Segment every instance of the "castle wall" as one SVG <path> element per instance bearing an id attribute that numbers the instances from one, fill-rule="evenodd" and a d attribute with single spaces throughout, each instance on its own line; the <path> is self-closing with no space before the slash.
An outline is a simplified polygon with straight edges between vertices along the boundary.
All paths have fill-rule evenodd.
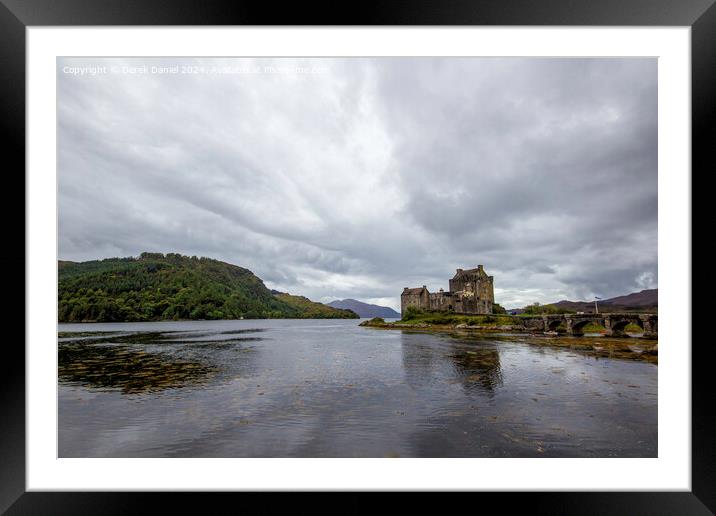
<path id="1" fill-rule="evenodd" d="M 449 280 L 450 292 L 429 293 L 426 287 L 410 289 L 406 287 L 401 296 L 401 314 L 404 314 L 408 306 L 414 306 L 422 310 L 451 311 L 456 313 L 469 315 L 488 314 L 492 313 L 494 301 L 494 294 L 493 277 L 486 274 L 481 264 L 475 269 L 466 270 L 458 269 L 454 277 Z"/>
<path id="2" fill-rule="evenodd" d="M 435 293 L 429 293 L 429 310 L 447 311 L 454 310 L 453 301 L 453 297 L 451 293 L 441 292 Z"/>
<path id="3" fill-rule="evenodd" d="M 486 274 L 481 264 L 477 269 L 465 271 L 458 269 L 454 278 L 450 280 L 450 290 L 455 298 L 455 311 L 458 313 L 469 314 L 491 314 L 494 302 L 494 298 L 493 277 Z"/>
<path id="4" fill-rule="evenodd" d="M 404 315 L 408 306 L 414 306 L 422 310 L 428 310 L 430 307 L 430 295 L 427 289 L 424 288 L 419 290 L 415 289 L 404 291 L 401 297 L 401 316 Z"/>

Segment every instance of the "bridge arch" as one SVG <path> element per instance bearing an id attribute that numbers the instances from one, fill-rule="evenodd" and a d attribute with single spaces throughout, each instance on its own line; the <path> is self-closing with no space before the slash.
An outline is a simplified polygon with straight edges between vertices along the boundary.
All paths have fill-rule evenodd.
<path id="1" fill-rule="evenodd" d="M 642 333 L 646 332 L 643 321 L 638 317 L 622 317 L 624 318 L 612 319 L 611 318 L 609 327 L 612 336 L 624 336 L 628 335 L 625 330 L 630 324 L 634 324 L 640 327 L 642 331 Z"/>
<path id="2" fill-rule="evenodd" d="M 590 318 L 586 318 L 582 319 L 571 319 L 570 323 L 571 333 L 576 336 L 580 336 L 584 334 L 584 327 L 591 323 L 595 323 L 602 327 L 602 322 L 600 319 Z"/>
<path id="3" fill-rule="evenodd" d="M 552 318 L 546 320 L 545 325 L 545 331 L 557 331 L 562 330 L 564 333 L 566 330 L 566 323 L 565 319 L 561 318 Z"/>

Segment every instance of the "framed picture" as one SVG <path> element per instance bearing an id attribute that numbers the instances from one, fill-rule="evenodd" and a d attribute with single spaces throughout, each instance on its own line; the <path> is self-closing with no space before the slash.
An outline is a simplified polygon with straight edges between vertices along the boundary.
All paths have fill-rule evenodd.
<path id="1" fill-rule="evenodd" d="M 11 514 L 86 510 L 126 512 L 144 506 L 147 496 L 116 491 L 526 491 L 531 509 L 549 513 L 556 503 L 569 513 L 707 514 L 716 507 L 708 414 L 707 352 L 691 345 L 691 167 L 705 168 L 713 108 L 716 9 L 711 2 L 629 2 L 617 5 L 512 2 L 367 8 L 348 19 L 327 9 L 276 12 L 247 3 L 228 5 L 181 2 L 169 10 L 159 2 L 94 4 L 5 1 L 0 9 L 3 71 L 3 132 L 24 173 L 12 176 L 26 193 L 26 347 L 12 346 L 4 371 L 0 508 Z M 19 253 L 5 263 L 19 269 Z"/>

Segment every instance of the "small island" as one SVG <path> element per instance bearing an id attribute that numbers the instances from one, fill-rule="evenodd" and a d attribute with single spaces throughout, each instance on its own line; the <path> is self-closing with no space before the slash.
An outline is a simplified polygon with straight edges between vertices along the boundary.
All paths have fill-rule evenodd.
<path id="1" fill-rule="evenodd" d="M 635 335 L 654 340 L 658 333 L 658 317 L 656 313 L 626 310 L 612 310 L 605 313 L 577 311 L 552 305 L 540 305 L 536 303 L 518 313 L 514 312 L 508 315 L 506 310 L 494 301 L 494 278 L 485 272 L 483 265 L 479 265 L 475 268 L 467 270 L 457 269 L 455 276 L 449 280 L 449 291 L 440 290 L 432 294 L 425 285 L 418 288 L 405 287 L 401 295 L 401 320 L 389 323 L 377 316 L 360 325 L 387 328 L 418 328 L 443 330 L 466 329 L 485 331 L 521 331 L 551 335 L 566 334 L 572 336 L 581 336 L 587 333 L 598 333 L 613 337 L 623 337 Z"/>
<path id="2" fill-rule="evenodd" d="M 609 311 L 604 314 L 571 310 L 553 305 L 532 305 L 518 313 L 508 314 L 506 310 L 494 301 L 493 277 L 486 274 L 483 265 L 476 268 L 468 270 L 458 269 L 455 276 L 450 280 L 450 290 L 431 293 L 426 286 L 418 288 L 404 288 L 401 297 L 401 319 L 389 322 L 378 316 L 359 323 L 365 327 L 420 331 L 507 334 L 521 333 L 531 337 L 542 337 L 529 342 L 567 347 L 595 352 L 612 356 L 639 358 L 655 361 L 658 353 L 658 314 L 624 311 Z M 575 339 L 586 335 L 606 337 L 595 339 Z"/>

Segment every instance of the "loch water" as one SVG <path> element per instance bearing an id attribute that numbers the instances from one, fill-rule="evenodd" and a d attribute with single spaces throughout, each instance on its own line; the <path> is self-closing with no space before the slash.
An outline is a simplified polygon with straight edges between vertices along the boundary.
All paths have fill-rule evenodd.
<path id="1" fill-rule="evenodd" d="M 58 452 L 60 457 L 657 457 L 657 365 L 643 361 L 604 357 L 564 347 L 552 347 L 525 335 L 450 334 L 360 327 L 358 320 L 238 320 L 177 322 L 66 324 L 58 325 Z"/>

